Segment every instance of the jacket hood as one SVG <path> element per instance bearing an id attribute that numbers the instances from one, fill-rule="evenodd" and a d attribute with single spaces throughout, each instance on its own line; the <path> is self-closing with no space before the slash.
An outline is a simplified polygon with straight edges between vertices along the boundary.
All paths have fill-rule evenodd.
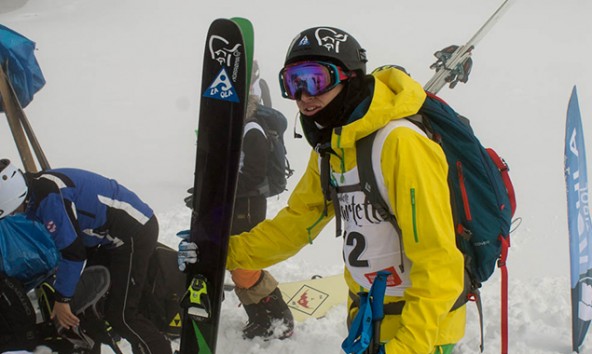
<path id="1" fill-rule="evenodd" d="M 417 113 L 425 100 L 426 94 L 422 86 L 416 81 L 402 71 L 393 67 L 389 67 L 372 74 L 374 83 L 372 98 L 369 107 L 362 117 L 340 128 L 335 129 L 335 132 L 332 137 L 332 144 L 333 148 L 349 148 L 354 146 L 356 141 L 367 136 L 383 127 L 390 121 L 407 117 Z"/>

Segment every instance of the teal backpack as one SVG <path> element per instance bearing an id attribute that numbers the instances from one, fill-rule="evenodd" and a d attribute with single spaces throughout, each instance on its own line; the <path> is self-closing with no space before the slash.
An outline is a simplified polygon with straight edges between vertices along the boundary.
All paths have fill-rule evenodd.
<path id="1" fill-rule="evenodd" d="M 448 181 L 451 195 L 451 204 L 456 235 L 456 242 L 465 259 L 465 290 L 452 309 L 456 309 L 469 301 L 475 301 L 479 312 L 481 328 L 481 351 L 483 351 L 483 326 L 482 309 L 479 288 L 492 275 L 497 265 L 502 271 L 502 347 L 507 345 L 507 269 L 505 264 L 510 241 L 510 230 L 516 206 L 514 191 L 508 172 L 508 165 L 491 149 L 483 147 L 472 130 L 467 119 L 458 114 L 442 100 L 433 94 L 429 93 L 417 116 L 406 118 L 418 126 L 433 140 L 441 146 L 446 156 L 449 167 Z M 398 229 L 396 218 L 390 213 L 387 202 L 380 195 L 374 171 L 371 165 L 371 152 L 376 132 L 356 142 L 356 147 L 360 185 L 368 200 L 381 215 Z"/>

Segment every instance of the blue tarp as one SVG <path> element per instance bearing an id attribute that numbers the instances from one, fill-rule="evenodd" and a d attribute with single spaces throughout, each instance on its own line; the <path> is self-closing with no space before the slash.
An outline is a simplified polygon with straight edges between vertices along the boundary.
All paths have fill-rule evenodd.
<path id="1" fill-rule="evenodd" d="M 60 254 L 54 242 L 52 237 L 46 229 L 43 224 L 27 219 L 24 214 L 18 214 L 0 219 L 0 271 L 7 275 L 21 280 L 27 289 L 34 287 L 41 281 L 54 272 L 60 259 Z"/>
<path id="2" fill-rule="evenodd" d="M 14 31 L 0 24 L 0 62 L 8 76 L 16 93 L 18 99 L 22 107 L 26 107 L 33 99 L 33 95 L 41 89 L 45 84 L 45 79 L 34 54 L 35 46 L 34 42 Z M 0 111 L 4 111 L 1 100 L 0 102 Z"/>

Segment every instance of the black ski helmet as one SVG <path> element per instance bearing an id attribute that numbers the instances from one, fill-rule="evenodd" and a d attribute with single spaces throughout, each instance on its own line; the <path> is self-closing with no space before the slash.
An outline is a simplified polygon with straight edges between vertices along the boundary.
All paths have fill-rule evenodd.
<path id="1" fill-rule="evenodd" d="M 324 59 L 339 64 L 349 71 L 359 70 L 366 74 L 366 51 L 362 48 L 355 38 L 344 31 L 333 27 L 323 26 L 306 29 L 298 34 L 291 43 L 287 53 L 284 66 L 298 61 L 310 59 Z"/>

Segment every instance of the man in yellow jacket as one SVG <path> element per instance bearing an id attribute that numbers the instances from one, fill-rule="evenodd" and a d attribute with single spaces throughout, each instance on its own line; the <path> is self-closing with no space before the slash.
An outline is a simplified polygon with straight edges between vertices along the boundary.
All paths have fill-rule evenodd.
<path id="1" fill-rule="evenodd" d="M 264 221 L 249 232 L 231 237 L 227 262 L 227 269 L 262 269 L 287 259 L 313 240 L 338 212 L 337 225 L 344 224 L 344 277 L 351 291 L 349 321 L 358 311 L 356 293 L 369 290 L 378 272 L 384 270 L 389 271 L 384 301 L 386 315 L 381 324 L 379 353 L 393 354 L 410 353 L 451 353 L 453 346 L 464 336 L 465 306 L 451 310 L 463 289 L 463 257 L 456 245 L 447 179 L 448 166 L 442 149 L 406 118 L 417 114 L 426 97 L 421 85 L 397 68 L 388 68 L 366 76 L 366 53 L 352 36 L 340 29 L 329 27 L 314 27 L 301 32 L 290 45 L 280 79 L 283 97 L 297 101 L 305 136 L 313 149 L 306 170 L 290 197 L 287 205 L 273 219 Z M 360 188 L 356 160 L 356 141 L 379 130 L 373 146 L 372 163 L 383 198 L 388 201 L 391 213 L 396 217 L 398 228 L 383 218 L 373 209 Z"/>

